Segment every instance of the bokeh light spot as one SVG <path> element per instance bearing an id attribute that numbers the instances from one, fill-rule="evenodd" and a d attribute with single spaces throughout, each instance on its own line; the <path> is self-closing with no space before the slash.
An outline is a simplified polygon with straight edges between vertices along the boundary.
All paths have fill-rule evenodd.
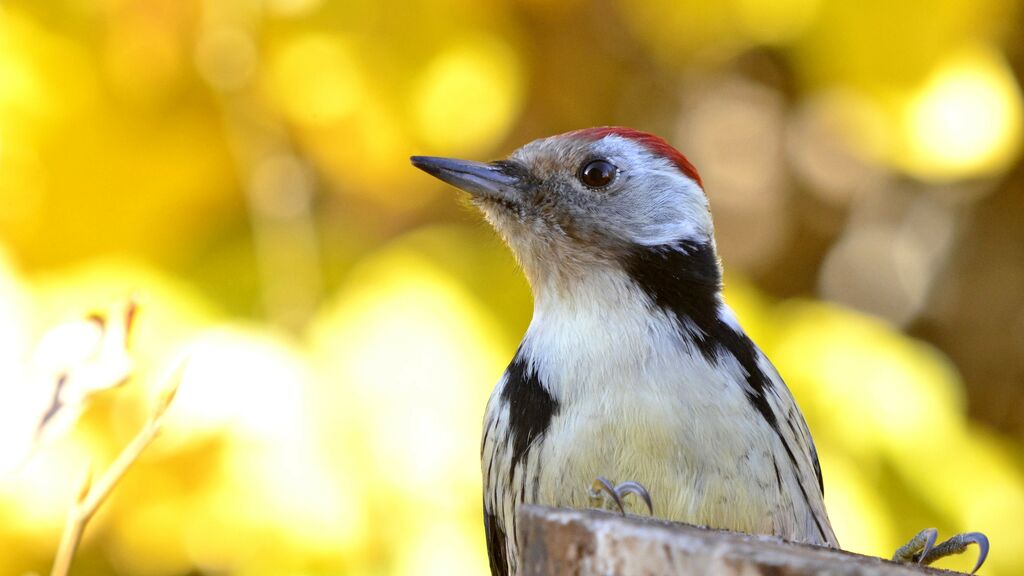
<path id="1" fill-rule="evenodd" d="M 277 438 L 301 433 L 303 420 L 303 383 L 308 377 L 303 368 L 301 357 L 280 337 L 250 329 L 224 326 L 206 332 L 183 346 L 182 356 L 187 363 L 183 380 L 175 401 L 175 418 L 170 431 L 198 435 L 230 427 L 234 433 L 259 438 Z"/>
<path id="2" fill-rule="evenodd" d="M 1005 168 L 1016 156 L 1022 143 L 1022 95 L 1011 71 L 1001 55 L 988 48 L 975 47 L 954 54 L 942 63 L 925 86 L 910 102 L 905 114 L 906 131 L 909 142 L 909 167 L 922 176 L 940 179 L 949 179 L 989 174 Z"/>
<path id="3" fill-rule="evenodd" d="M 413 253 L 388 250 L 368 261 L 355 283 L 340 297 L 343 304 L 328 314 L 313 334 L 338 381 L 347 385 L 346 403 L 353 409 L 352 416 L 361 420 L 364 433 L 373 440 L 372 459 L 395 489 L 417 494 L 434 485 L 437 495 L 451 490 L 451 481 L 467 487 L 476 486 L 479 427 L 488 390 L 500 374 L 504 356 L 490 336 L 497 331 L 475 301 L 450 278 Z"/>
<path id="4" fill-rule="evenodd" d="M 505 44 L 493 38 L 458 43 L 439 53 L 421 74 L 415 88 L 411 91 L 410 100 L 418 136 L 432 148 L 432 152 L 456 154 L 494 145 L 509 129 L 521 106 L 523 81 L 519 63 L 515 53 Z"/>
<path id="5" fill-rule="evenodd" d="M 275 52 L 271 59 L 270 90 L 288 118 L 303 125 L 314 126 L 328 125 L 344 119 L 358 110 L 366 89 L 357 64 L 358 60 L 351 47 L 336 36 L 310 33 L 300 36 L 287 42 Z"/>

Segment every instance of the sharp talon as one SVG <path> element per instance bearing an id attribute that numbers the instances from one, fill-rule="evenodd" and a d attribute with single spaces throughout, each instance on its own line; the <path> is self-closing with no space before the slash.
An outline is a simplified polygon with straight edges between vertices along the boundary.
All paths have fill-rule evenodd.
<path id="1" fill-rule="evenodd" d="M 649 493 L 645 487 L 638 483 L 633 481 L 628 481 L 619 485 L 615 488 L 615 492 L 621 497 L 624 497 L 625 495 L 630 493 L 635 494 L 642 498 L 648 509 L 650 515 L 653 515 L 653 504 Z"/>
<path id="2" fill-rule="evenodd" d="M 653 516 L 653 504 L 649 493 L 645 487 L 639 483 L 634 481 L 628 481 L 615 486 L 606 478 L 599 476 L 595 480 L 588 491 L 588 496 L 594 500 L 598 499 L 603 493 L 608 495 L 618 508 L 621 515 L 626 515 L 623 499 L 628 494 L 635 494 L 641 498 L 647 506 L 649 514 Z"/>
<path id="3" fill-rule="evenodd" d="M 917 557 L 917 563 L 921 565 L 923 561 L 934 548 L 938 535 L 938 531 L 934 528 L 922 530 L 919 536 L 924 535 L 925 540 Z"/>
<path id="4" fill-rule="evenodd" d="M 989 542 L 987 537 L 979 532 L 964 533 L 956 535 L 936 545 L 935 541 L 938 532 L 934 529 L 927 529 L 922 531 L 907 544 L 900 548 L 893 557 L 894 561 L 907 562 L 916 560 L 917 564 L 928 565 L 942 558 L 964 552 L 970 544 L 976 544 L 979 549 L 978 559 L 970 574 L 976 573 L 984 563 L 987 557 L 989 549 Z"/>
<path id="5" fill-rule="evenodd" d="M 974 568 L 971 573 L 976 572 L 980 568 L 987 556 L 989 545 L 987 537 L 983 534 L 978 532 L 967 533 L 959 534 L 939 544 L 933 548 L 924 560 L 924 564 L 929 564 L 937 560 L 951 555 L 963 553 L 970 544 L 976 544 L 979 548 L 979 558 Z"/>
<path id="6" fill-rule="evenodd" d="M 970 574 L 975 574 L 988 557 L 988 537 L 980 532 L 968 532 L 964 534 L 958 534 L 938 545 L 937 548 L 948 548 L 936 556 L 935 560 L 955 554 L 963 552 L 970 544 L 978 544 L 978 560 Z"/>
<path id="7" fill-rule="evenodd" d="M 959 536 L 963 541 L 966 548 L 967 544 L 973 543 L 977 545 L 979 549 L 979 553 L 977 562 L 970 574 L 975 574 L 984 563 L 987 557 L 989 549 L 989 542 L 987 537 L 983 534 L 979 532 L 971 532 Z"/>
<path id="8" fill-rule="evenodd" d="M 911 562 L 921 563 L 934 547 L 939 532 L 934 528 L 929 528 L 921 531 L 917 534 L 906 544 L 898 549 L 894 554 L 892 560 L 896 562 L 906 563 Z"/>
<path id="9" fill-rule="evenodd" d="M 599 476 L 592 485 L 588 493 L 591 498 L 597 498 L 603 492 L 610 496 L 623 516 L 625 515 L 624 507 L 622 502 L 621 497 L 616 489 L 610 481 L 603 477 Z"/>

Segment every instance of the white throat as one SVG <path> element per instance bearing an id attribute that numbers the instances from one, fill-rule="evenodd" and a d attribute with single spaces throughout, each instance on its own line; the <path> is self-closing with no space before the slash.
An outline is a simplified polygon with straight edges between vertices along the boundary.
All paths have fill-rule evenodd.
<path id="1" fill-rule="evenodd" d="M 535 303 L 534 316 L 523 342 L 523 353 L 532 363 L 541 380 L 559 402 L 572 402 L 582 397 L 593 399 L 611 386 L 637 387 L 655 380 L 643 376 L 669 367 L 665 363 L 672 363 L 675 372 L 679 369 L 680 354 L 686 346 L 678 330 L 678 321 L 665 312 L 652 306 L 648 298 L 622 270 L 606 268 L 589 273 L 569 286 L 557 284 L 535 286 Z"/>

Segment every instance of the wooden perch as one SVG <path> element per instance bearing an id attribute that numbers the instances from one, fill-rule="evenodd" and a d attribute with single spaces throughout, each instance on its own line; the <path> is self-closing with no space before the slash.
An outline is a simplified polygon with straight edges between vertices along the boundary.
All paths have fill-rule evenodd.
<path id="1" fill-rule="evenodd" d="M 835 576 L 871 575 L 886 576 L 936 575 L 957 573 L 914 565 L 900 564 L 877 558 L 826 548 L 786 542 L 774 537 L 749 535 L 631 516 L 627 517 L 595 510 L 554 509 L 528 505 L 519 507 L 517 521 L 520 549 L 520 574 L 527 576 L 556 575 L 632 575 L 791 576 L 827 574 Z"/>

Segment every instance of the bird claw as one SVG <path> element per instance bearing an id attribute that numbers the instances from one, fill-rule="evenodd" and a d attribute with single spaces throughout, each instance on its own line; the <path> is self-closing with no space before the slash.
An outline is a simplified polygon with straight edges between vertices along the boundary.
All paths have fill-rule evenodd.
<path id="1" fill-rule="evenodd" d="M 939 559 L 964 552 L 971 543 L 976 544 L 979 549 L 978 559 L 970 574 L 976 573 L 986 560 L 989 549 L 989 542 L 987 537 L 979 532 L 973 532 L 958 534 L 936 545 L 938 531 L 932 527 L 921 531 L 911 539 L 908 543 L 897 550 L 893 557 L 895 562 L 914 562 L 924 565 L 929 565 Z"/>
<path id="2" fill-rule="evenodd" d="M 607 494 L 616 505 L 622 515 L 625 515 L 623 499 L 627 494 L 634 494 L 640 497 L 644 502 L 648 508 L 649 514 L 653 515 L 653 504 L 649 493 L 645 487 L 637 482 L 633 481 L 624 482 L 616 486 L 606 478 L 599 476 L 594 481 L 588 492 L 591 499 L 597 499 L 601 497 L 602 493 Z"/>
<path id="3" fill-rule="evenodd" d="M 956 535 L 935 546 L 923 556 L 922 563 L 929 564 L 938 559 L 951 555 L 963 553 L 972 542 L 979 547 L 978 558 L 974 567 L 971 571 L 972 574 L 976 573 L 986 560 L 989 550 L 989 542 L 987 537 L 983 533 L 977 532 L 970 532 Z"/>
<path id="4" fill-rule="evenodd" d="M 937 528 L 929 528 L 921 531 L 911 539 L 908 543 L 897 549 L 893 556 L 892 560 L 896 562 L 906 563 L 913 562 L 919 563 L 934 547 L 938 534 Z"/>

